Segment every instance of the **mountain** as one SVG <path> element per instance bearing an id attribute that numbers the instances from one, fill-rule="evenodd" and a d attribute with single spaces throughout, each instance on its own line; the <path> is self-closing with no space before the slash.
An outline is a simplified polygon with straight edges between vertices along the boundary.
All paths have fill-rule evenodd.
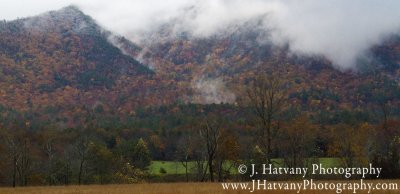
<path id="1" fill-rule="evenodd" d="M 24 112 L 36 112 L 38 117 L 53 120 L 62 120 L 67 126 L 74 125 L 73 114 L 93 110 L 98 107 L 104 111 L 127 114 L 133 110 L 138 104 L 148 103 L 157 104 L 163 100 L 158 100 L 157 91 L 162 85 L 152 70 L 131 57 L 123 53 L 115 44 L 119 42 L 124 42 L 132 52 L 139 49 L 135 44 L 128 42 L 125 38 L 117 36 L 97 25 L 95 21 L 75 7 L 71 6 L 57 11 L 48 12 L 35 17 L 20 19 L 8 22 L 4 21 L 0 23 L 0 102 L 1 106 Z"/>
<path id="2" fill-rule="evenodd" d="M 220 87 L 221 91 L 232 91 L 237 96 L 244 96 L 241 88 L 245 85 L 259 73 L 266 72 L 272 72 L 279 73 L 282 78 L 291 84 L 289 92 L 294 100 L 306 107 L 327 110 L 342 107 L 349 109 L 355 109 L 362 108 L 372 103 L 371 93 L 361 88 L 370 88 L 373 83 L 378 83 L 380 79 L 384 79 L 393 86 L 400 84 L 400 36 L 396 34 L 384 40 L 381 44 L 373 46 L 368 52 L 368 56 L 359 59 L 356 70 L 349 70 L 345 71 L 335 68 L 331 62 L 323 56 L 315 55 L 316 56 L 292 53 L 289 44 L 281 46 L 275 45 L 267 37 L 264 31 L 258 30 L 256 21 L 239 27 L 229 33 L 219 34 L 205 38 L 191 37 L 189 32 L 177 36 L 172 28 L 164 27 L 150 36 L 152 38 L 139 45 L 144 48 L 145 54 L 141 54 L 141 60 L 153 66 L 156 72 L 164 73 L 172 77 L 176 77 L 183 82 L 190 82 L 192 91 L 191 100 L 199 103 L 209 102 L 214 94 L 204 93 L 209 88 L 201 86 L 206 82 L 214 83 L 223 82 L 223 86 L 228 88 Z M 220 103 L 222 98 L 216 98 L 213 102 Z M 399 90 L 391 88 L 392 92 Z M 228 102 L 235 101 L 228 98 Z"/>
<path id="3" fill-rule="evenodd" d="M 338 111 L 346 111 L 359 110 L 379 104 L 373 92 L 383 88 L 390 93 L 394 107 L 399 107 L 400 97 L 399 80 L 400 70 L 400 39 L 397 34 L 369 50 L 370 56 L 359 61 L 359 72 L 338 70 L 332 66 L 331 62 L 322 56 L 309 56 L 290 53 L 290 45 L 278 46 L 268 41 L 260 41 L 260 37 L 268 36 L 257 29 L 257 20 L 236 28 L 233 32 L 202 38 L 193 37 L 187 32 L 174 37 L 168 26 L 164 26 L 140 43 L 134 43 L 101 27 L 92 18 L 72 5 L 61 10 L 48 12 L 34 17 L 0 22 L 0 110 L 11 116 L 10 110 L 25 114 L 32 120 L 43 120 L 64 127 L 71 127 L 89 123 L 91 114 L 99 114 L 118 119 L 124 116 L 136 116 L 142 108 L 184 103 L 216 104 L 225 103 L 234 104 L 241 101 L 245 94 L 245 87 L 257 74 L 269 72 L 277 73 L 289 85 L 288 94 L 292 105 L 308 111 L 333 114 Z M 400 114 L 400 109 L 396 108 L 393 113 Z"/>

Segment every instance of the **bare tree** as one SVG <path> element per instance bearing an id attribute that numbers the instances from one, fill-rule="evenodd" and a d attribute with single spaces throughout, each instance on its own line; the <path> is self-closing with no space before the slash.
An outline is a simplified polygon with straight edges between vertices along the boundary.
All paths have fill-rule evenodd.
<path id="1" fill-rule="evenodd" d="M 23 142 L 20 148 L 20 155 L 19 159 L 17 163 L 17 170 L 19 175 L 20 181 L 20 185 L 23 186 L 27 186 L 28 184 L 28 178 L 30 174 L 32 165 L 32 158 L 30 154 L 29 146 L 29 142 L 27 138 L 25 138 L 22 140 Z"/>
<path id="2" fill-rule="evenodd" d="M 12 186 L 15 187 L 18 181 L 20 186 L 27 186 L 29 177 L 32 169 L 32 154 L 30 149 L 31 145 L 26 133 L 20 131 L 14 130 L 16 131 L 7 131 L 1 134 L 5 142 L 7 153 L 7 157 L 9 158 L 12 165 Z"/>
<path id="3" fill-rule="evenodd" d="M 41 133 L 40 138 L 40 143 L 42 147 L 42 150 L 46 157 L 47 157 L 46 176 L 49 185 L 51 185 L 55 183 L 56 181 L 54 176 L 53 167 L 54 160 L 56 156 L 56 150 L 54 145 L 56 141 L 56 135 L 55 131 L 51 130 L 45 130 Z"/>
<path id="4" fill-rule="evenodd" d="M 20 152 L 18 143 L 13 136 L 9 135 L 8 135 L 5 140 L 6 140 L 6 144 L 8 152 L 8 157 L 9 155 L 12 160 L 12 186 L 15 187 L 16 185 L 17 165 L 20 158 Z"/>
<path id="5" fill-rule="evenodd" d="M 280 127 L 276 123 L 278 115 L 282 112 L 286 101 L 286 94 L 284 86 L 285 86 L 281 79 L 276 75 L 270 74 L 256 77 L 250 85 L 247 90 L 247 94 L 250 106 L 254 112 L 257 118 L 257 123 L 259 127 L 257 136 L 260 147 L 265 155 L 267 159 L 268 163 L 271 163 L 271 156 L 272 150 L 271 146 L 273 129 Z"/>
<path id="6" fill-rule="evenodd" d="M 205 149 L 202 149 L 202 147 L 195 147 L 194 145 L 193 149 L 192 158 L 193 159 L 195 163 L 194 170 L 196 173 L 196 180 L 198 181 L 202 181 L 202 182 L 206 179 L 207 167 L 208 169 L 207 163 L 208 165 L 206 154 L 207 156 Z M 192 139 L 192 144 L 198 146 L 203 144 L 203 139 L 202 137 L 194 136 Z"/>
<path id="7" fill-rule="evenodd" d="M 202 138 L 206 146 L 207 162 L 208 169 L 210 178 L 210 181 L 214 182 L 214 167 L 213 162 L 216 156 L 217 151 L 219 143 L 222 139 L 222 135 L 221 122 L 216 121 L 212 121 L 208 118 L 206 118 L 204 122 L 204 126 L 201 127 L 200 131 L 200 135 Z"/>
<path id="8" fill-rule="evenodd" d="M 82 182 L 82 174 L 85 167 L 85 164 L 87 160 L 87 157 L 89 149 L 89 141 L 87 136 L 82 136 L 84 137 L 79 138 L 75 145 L 75 149 L 77 154 L 79 158 L 79 164 L 78 181 L 79 186 Z"/>
<path id="9" fill-rule="evenodd" d="M 192 139 L 190 135 L 185 135 L 187 136 L 182 137 L 178 143 L 178 145 L 177 156 L 180 161 L 182 165 L 185 169 L 186 181 L 187 183 L 189 181 L 188 172 L 188 167 L 189 169 L 188 162 L 189 160 L 192 155 Z"/>

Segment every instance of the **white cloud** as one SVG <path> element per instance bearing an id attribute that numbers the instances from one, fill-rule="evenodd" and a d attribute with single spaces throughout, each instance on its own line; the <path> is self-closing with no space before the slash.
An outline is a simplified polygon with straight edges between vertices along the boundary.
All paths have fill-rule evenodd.
<path id="1" fill-rule="evenodd" d="M 400 8 L 400 1 L 356 0 L 349 1 L 343 0 L 323 0 L 325 1 L 309 0 L 298 1 L 292 0 L 282 2 L 282 11 L 272 14 L 274 24 L 280 33 L 275 33 L 273 40 L 278 41 L 285 38 L 290 40 L 291 49 L 298 52 L 319 54 L 323 54 L 341 68 L 350 68 L 354 63 L 357 57 L 362 54 L 371 46 L 380 42 L 382 38 L 391 34 L 400 32 L 400 13 L 397 8 Z"/>
<path id="2" fill-rule="evenodd" d="M 70 5 L 72 2 L 69 0 L 0 0 L 0 19 L 11 20 L 19 18 L 27 17 L 36 15 L 50 10 L 54 10 L 62 8 L 62 7 Z"/>

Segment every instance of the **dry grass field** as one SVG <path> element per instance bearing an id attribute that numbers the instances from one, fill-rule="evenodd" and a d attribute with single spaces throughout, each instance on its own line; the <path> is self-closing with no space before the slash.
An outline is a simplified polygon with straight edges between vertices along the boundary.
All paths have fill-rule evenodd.
<path id="1" fill-rule="evenodd" d="M 97 185 L 75 186 L 54 186 L 48 187 L 44 186 L 38 187 L 0 188 L 0 194 L 18 194 L 22 193 L 31 194 L 215 194 L 219 193 L 240 194 L 251 193 L 249 190 L 243 191 L 224 191 L 219 183 L 153 183 L 145 184 L 115 185 Z M 270 193 L 285 194 L 298 193 L 295 191 L 259 191 L 254 193 Z M 337 193 L 334 191 L 301 191 L 300 193 L 312 194 L 323 193 Z M 400 193 L 400 191 L 395 191 L 373 191 L 370 193 L 384 193 L 382 194 Z M 394 181 L 373 181 L 376 182 L 397 182 L 400 186 L 400 180 Z M 351 191 L 344 191 L 341 193 L 347 194 L 354 193 Z M 368 193 L 360 191 L 356 193 Z"/>

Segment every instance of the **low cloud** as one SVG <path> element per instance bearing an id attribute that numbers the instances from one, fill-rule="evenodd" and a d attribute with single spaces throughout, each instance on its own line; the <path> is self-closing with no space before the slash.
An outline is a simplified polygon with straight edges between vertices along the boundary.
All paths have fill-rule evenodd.
<path id="1" fill-rule="evenodd" d="M 144 1 L 138 0 L 117 0 L 113 1 L 101 0 L 66 0 L 54 1 L 44 0 L 38 1 L 30 0 L 22 1 L 0 0 L 2 4 L 0 16 L 7 19 L 32 15 L 40 11 L 55 9 L 71 4 L 76 5 L 106 28 L 135 41 L 140 41 L 147 35 L 154 32 L 165 25 L 170 25 L 176 35 L 184 31 L 196 37 L 205 37 L 220 34 L 228 34 L 242 24 L 255 19 L 260 20 L 258 30 L 263 30 L 269 35 L 258 39 L 263 43 L 267 37 L 267 42 L 273 42 L 277 44 L 284 44 L 289 43 L 291 51 L 297 53 L 316 55 L 323 55 L 333 62 L 335 66 L 341 69 L 353 68 L 358 57 L 363 55 L 372 45 L 377 44 L 385 38 L 400 31 L 400 1 L 394 0 L 354 0 L 350 1 L 344 0 L 305 0 L 301 1 L 295 0 L 148 0 Z"/>
<path id="2" fill-rule="evenodd" d="M 302 1 L 294 0 L 206 0 L 199 1 L 193 0 L 172 0 L 166 1 L 158 0 L 136 1 L 99 1 L 91 0 L 77 3 L 83 10 L 91 15 L 103 25 L 135 41 L 139 41 L 141 37 L 158 29 L 163 25 L 172 23 L 175 33 L 187 32 L 196 37 L 205 37 L 218 34 L 222 32 L 226 34 L 227 29 L 234 30 L 234 26 L 238 26 L 253 19 L 260 19 L 261 30 L 268 32 L 268 42 L 272 41 L 277 44 L 284 44 L 289 43 L 292 52 L 315 55 L 323 55 L 333 62 L 336 67 L 343 69 L 353 68 L 357 58 L 365 53 L 372 45 L 377 44 L 384 38 L 394 33 L 398 33 L 400 29 L 400 13 L 398 9 L 400 5 L 400 1 L 392 0 L 381 1 L 377 0 L 354 0 L 350 1 L 344 0 L 306 0 Z"/>
<path id="3" fill-rule="evenodd" d="M 235 102 L 236 98 L 234 94 L 230 91 L 227 89 L 225 84 L 221 78 L 201 78 L 199 79 L 195 79 L 192 83 L 192 87 L 195 91 L 195 95 L 193 97 L 193 102 L 200 103 L 208 104 L 215 103 L 217 104 L 222 103 L 231 103 Z"/>

